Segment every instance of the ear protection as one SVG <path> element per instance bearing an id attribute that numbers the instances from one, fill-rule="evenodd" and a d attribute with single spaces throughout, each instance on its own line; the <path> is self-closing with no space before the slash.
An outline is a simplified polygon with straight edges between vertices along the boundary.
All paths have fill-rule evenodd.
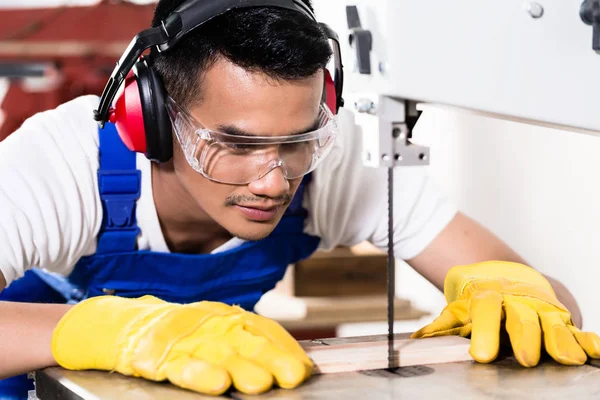
<path id="1" fill-rule="evenodd" d="M 140 32 L 132 41 L 114 69 L 101 97 L 98 109 L 94 111 L 94 117 L 102 128 L 107 121 L 114 123 L 124 144 L 131 150 L 145 154 L 147 158 L 157 162 L 164 162 L 170 160 L 173 152 L 172 143 L 172 126 L 165 107 L 166 93 L 162 81 L 151 65 L 151 59 L 146 56 L 142 57 L 142 53 L 149 48 L 154 47 L 159 51 L 167 51 L 189 32 L 208 21 L 233 9 L 267 6 L 293 10 L 299 12 L 315 21 L 315 16 L 301 0 L 190 0 L 185 2 L 168 16 L 161 25 Z M 319 24 L 332 45 L 334 61 L 334 78 L 326 69 L 323 99 L 335 114 L 343 104 L 343 69 L 338 35 L 324 23 Z M 114 99 L 123 84 L 122 92 L 111 107 Z"/>

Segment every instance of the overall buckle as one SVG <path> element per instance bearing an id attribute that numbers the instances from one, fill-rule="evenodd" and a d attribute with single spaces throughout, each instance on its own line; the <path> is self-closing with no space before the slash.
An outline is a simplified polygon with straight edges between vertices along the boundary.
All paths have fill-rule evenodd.
<path id="1" fill-rule="evenodd" d="M 137 170 L 132 171 L 128 170 L 123 171 L 115 170 L 104 171 L 100 170 L 98 173 L 98 184 L 100 195 L 104 210 L 103 227 L 103 231 L 126 230 L 134 228 L 136 203 L 141 194 L 141 171 Z"/>

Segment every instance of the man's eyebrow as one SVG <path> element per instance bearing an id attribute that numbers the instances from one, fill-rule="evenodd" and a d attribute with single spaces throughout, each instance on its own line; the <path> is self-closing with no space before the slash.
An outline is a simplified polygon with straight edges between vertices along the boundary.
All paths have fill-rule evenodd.
<path id="1" fill-rule="evenodd" d="M 259 136 L 268 137 L 272 137 L 275 135 L 269 134 L 263 134 L 251 133 L 244 130 L 234 125 L 229 125 L 223 124 L 216 127 L 218 131 L 229 135 L 238 136 L 254 137 Z M 301 135 L 318 129 L 320 125 L 320 118 L 318 117 L 307 129 L 303 129 L 286 134 L 286 136 Z"/>

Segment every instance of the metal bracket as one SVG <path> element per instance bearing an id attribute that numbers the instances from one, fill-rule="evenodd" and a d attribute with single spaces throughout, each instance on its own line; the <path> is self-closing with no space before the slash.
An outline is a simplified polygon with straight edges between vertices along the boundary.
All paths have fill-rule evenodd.
<path id="1" fill-rule="evenodd" d="M 363 129 L 363 164 L 370 167 L 422 166 L 429 164 L 429 148 L 411 143 L 412 131 L 420 114 L 416 109 L 416 102 L 387 96 L 377 96 L 377 98 L 364 97 L 355 103 L 357 123 Z M 377 135 L 372 134 L 377 131 Z"/>
<path id="2" fill-rule="evenodd" d="M 370 55 L 372 48 L 372 35 L 370 31 L 362 29 L 360 18 L 357 7 L 355 6 L 347 6 L 346 11 L 348 27 L 351 31 L 349 38 L 349 45 L 354 48 L 356 52 L 356 58 L 358 69 L 361 74 L 371 74 L 371 60 Z"/>
<path id="3" fill-rule="evenodd" d="M 592 46 L 594 51 L 600 54 L 600 0 L 584 0 L 580 7 L 580 17 L 584 23 L 593 27 L 593 35 Z"/>

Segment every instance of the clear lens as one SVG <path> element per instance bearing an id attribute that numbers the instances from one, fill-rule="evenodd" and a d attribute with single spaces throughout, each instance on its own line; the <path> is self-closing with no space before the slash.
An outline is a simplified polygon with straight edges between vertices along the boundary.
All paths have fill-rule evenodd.
<path id="1" fill-rule="evenodd" d="M 276 168 L 280 168 L 287 179 L 299 178 L 315 169 L 329 152 L 334 142 L 338 131 L 336 122 L 326 106 L 321 106 L 318 130 L 304 134 L 291 136 L 256 137 L 230 135 L 212 131 L 202 128 L 200 123 L 182 111 L 170 98 L 167 105 L 176 135 L 188 162 L 194 169 L 213 181 L 230 184 L 246 184 L 261 178 Z"/>

